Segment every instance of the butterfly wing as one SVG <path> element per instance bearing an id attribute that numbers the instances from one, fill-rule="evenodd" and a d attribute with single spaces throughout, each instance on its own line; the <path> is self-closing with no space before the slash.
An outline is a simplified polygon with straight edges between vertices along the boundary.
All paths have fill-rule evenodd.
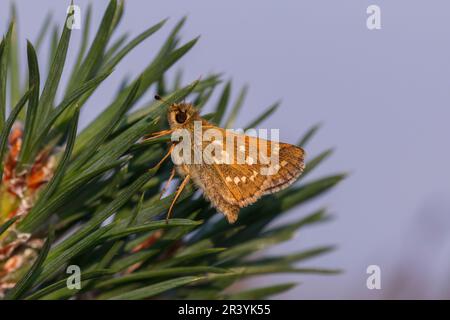
<path id="1" fill-rule="evenodd" d="M 302 148 L 290 144 L 273 142 L 246 135 L 233 133 L 218 127 L 212 127 L 220 132 L 224 137 L 220 143 L 214 143 L 220 146 L 213 155 L 213 162 L 209 164 L 190 165 L 190 171 L 195 183 L 203 189 L 205 195 L 218 210 L 225 214 L 230 223 L 236 221 L 239 209 L 252 204 L 264 195 L 276 192 L 289 186 L 300 176 L 304 168 L 304 152 Z M 203 149 L 210 145 L 212 141 L 203 141 Z M 232 147 L 227 148 L 227 142 L 234 138 Z M 251 151 L 256 147 L 256 153 Z M 274 162 L 273 158 L 279 160 Z"/>
<path id="2" fill-rule="evenodd" d="M 250 155 L 245 155 L 246 162 L 242 164 L 216 164 L 212 166 L 220 173 L 227 187 L 233 195 L 233 199 L 229 199 L 230 203 L 237 205 L 241 208 L 253 203 L 264 195 L 270 194 L 281 190 L 289 186 L 300 176 L 304 169 L 304 152 L 302 148 L 286 143 L 277 143 L 278 161 L 265 163 L 249 159 Z M 246 150 L 249 150 L 249 144 L 262 142 L 262 139 L 249 136 L 245 136 L 246 140 Z M 264 140 L 263 145 L 267 144 L 267 153 L 270 157 L 273 142 Z M 242 152 L 238 147 L 236 153 Z M 261 151 L 259 147 L 258 154 Z"/>

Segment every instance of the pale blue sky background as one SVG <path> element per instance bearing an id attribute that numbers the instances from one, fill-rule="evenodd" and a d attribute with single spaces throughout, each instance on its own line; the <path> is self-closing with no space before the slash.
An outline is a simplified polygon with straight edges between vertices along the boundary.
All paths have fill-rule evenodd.
<path id="1" fill-rule="evenodd" d="M 189 19 L 182 32 L 185 42 L 200 34 L 200 42 L 176 67 L 184 69 L 186 83 L 212 71 L 223 72 L 235 82 L 234 95 L 242 84 L 249 83 L 250 89 L 244 110 L 237 124 L 244 125 L 265 107 L 281 97 L 283 107 L 263 126 L 281 129 L 281 139 L 294 144 L 303 132 L 314 123 L 322 122 L 324 126 L 306 150 L 311 157 L 328 147 L 335 147 L 336 153 L 309 178 L 344 171 L 352 173 L 346 181 L 322 198 L 296 210 L 292 215 L 303 215 L 324 204 L 334 213 L 335 221 L 300 232 L 294 241 L 274 249 L 269 252 L 297 250 L 315 245 L 336 244 L 340 247 L 336 252 L 309 262 L 308 266 L 336 267 L 344 269 L 345 273 L 338 276 L 281 276 L 254 279 L 248 283 L 258 286 L 276 281 L 301 281 L 302 285 L 279 297 L 293 298 L 450 298 L 450 292 L 450 168 L 449 138 L 450 134 L 450 2 L 444 0 L 429 2 L 423 0 L 371 1 L 352 0 L 264 1 L 213 1 L 201 0 L 141 1 L 128 1 L 120 30 L 129 32 L 133 36 L 166 17 L 170 18 L 168 25 L 129 55 L 96 95 L 90 100 L 82 119 L 84 124 L 102 109 L 109 101 L 124 75 L 134 75 L 148 63 L 174 23 L 185 14 Z M 20 37 L 34 39 L 46 13 L 51 10 L 58 21 L 62 22 L 68 2 L 49 0 L 33 1 L 19 0 L 18 4 Z M 366 287 L 366 267 L 371 264 L 380 265 L 382 272 L 382 290 L 369 291 Z M 366 28 L 366 7 L 374 3 L 381 7 L 382 30 L 370 31 Z M 0 6 L 0 32 L 4 32 L 8 13 L 9 1 L 2 0 Z M 93 21 L 98 24 L 108 1 L 95 0 Z M 75 30 L 69 59 L 76 55 L 80 31 Z M 75 1 L 83 11 L 88 1 Z"/>

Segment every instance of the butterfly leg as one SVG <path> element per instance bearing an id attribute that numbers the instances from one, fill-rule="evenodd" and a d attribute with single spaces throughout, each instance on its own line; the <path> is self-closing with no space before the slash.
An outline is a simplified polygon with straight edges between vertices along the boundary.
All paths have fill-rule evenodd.
<path id="1" fill-rule="evenodd" d="M 162 165 L 162 164 L 171 154 L 175 146 L 175 144 L 172 144 L 169 149 L 166 155 L 151 169 L 158 168 Z"/>
<path id="2" fill-rule="evenodd" d="M 168 221 L 172 215 L 172 213 L 174 205 L 179 197 L 181 193 L 189 181 L 190 179 L 190 175 L 186 175 L 186 176 L 180 185 L 170 206 L 166 217 L 166 223 L 168 223 Z"/>
<path id="3" fill-rule="evenodd" d="M 173 130 L 164 130 L 157 132 L 147 135 L 143 138 L 142 142 L 147 141 L 154 139 L 159 138 L 172 133 Z"/>
<path id="4" fill-rule="evenodd" d="M 176 170 L 175 171 L 175 166 L 172 170 L 170 175 L 169 178 L 161 191 L 160 198 L 158 199 L 162 200 L 161 199 L 167 190 L 168 187 L 173 178 L 174 178 Z"/>

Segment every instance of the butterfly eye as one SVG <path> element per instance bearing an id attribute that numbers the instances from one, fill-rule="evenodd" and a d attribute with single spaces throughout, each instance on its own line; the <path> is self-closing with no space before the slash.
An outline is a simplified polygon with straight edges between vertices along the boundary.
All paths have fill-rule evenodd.
<path id="1" fill-rule="evenodd" d="M 177 113 L 175 118 L 177 122 L 181 124 L 185 122 L 187 118 L 187 116 L 185 112 L 179 112 Z"/>

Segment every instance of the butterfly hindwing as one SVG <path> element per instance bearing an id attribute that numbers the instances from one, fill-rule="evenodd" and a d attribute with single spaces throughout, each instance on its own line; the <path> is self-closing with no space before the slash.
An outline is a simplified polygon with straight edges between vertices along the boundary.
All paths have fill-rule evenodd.
<path id="1" fill-rule="evenodd" d="M 234 196 L 232 203 L 238 205 L 242 208 L 257 201 L 261 196 L 279 191 L 285 188 L 294 182 L 302 172 L 304 168 L 304 164 L 303 160 L 304 154 L 303 150 L 299 147 L 284 143 L 278 143 L 279 149 L 278 162 L 262 164 L 257 161 L 249 161 L 243 164 L 218 164 L 214 165 L 215 169 L 222 174 L 222 179 Z M 267 141 L 268 148 L 271 148 L 271 142 Z M 258 139 L 253 137 L 249 137 L 249 140 Z"/>

